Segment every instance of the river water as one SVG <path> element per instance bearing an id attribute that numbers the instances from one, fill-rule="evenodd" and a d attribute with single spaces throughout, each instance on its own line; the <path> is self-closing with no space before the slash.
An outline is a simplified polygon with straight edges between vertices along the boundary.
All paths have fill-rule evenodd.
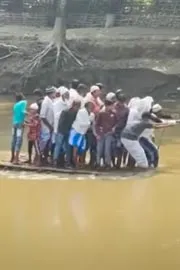
<path id="1" fill-rule="evenodd" d="M 180 132 L 179 127 L 165 131 L 163 138 L 163 144 L 160 149 L 161 159 L 160 169 L 151 177 L 122 178 L 108 179 L 75 177 L 71 180 L 67 175 L 61 176 L 41 174 L 17 173 L 1 171 L 0 176 L 0 269 L 5 270 L 68 270 L 72 269 L 85 270 L 110 270 L 132 270 L 150 270 L 154 269 L 173 270 L 180 270 L 180 156 L 179 137 Z M 0 104 L 0 139 L 1 159 L 8 158 L 8 151 L 11 137 L 10 118 L 11 100 L 3 98 Z"/>

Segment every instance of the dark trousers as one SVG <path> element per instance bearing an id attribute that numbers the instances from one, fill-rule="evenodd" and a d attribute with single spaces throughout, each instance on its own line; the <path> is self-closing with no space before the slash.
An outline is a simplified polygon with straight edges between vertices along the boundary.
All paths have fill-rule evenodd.
<path id="1" fill-rule="evenodd" d="M 142 136 L 139 140 L 139 141 L 145 152 L 149 165 L 149 166 L 153 165 L 155 169 L 158 165 L 159 161 L 159 155 L 157 147 L 149 140 L 143 137 Z"/>
<path id="2" fill-rule="evenodd" d="M 89 130 L 86 135 L 87 147 L 86 149 L 90 151 L 90 166 L 94 166 L 96 162 L 96 151 L 97 143 L 96 138 L 93 133 L 92 130 Z"/>
<path id="3" fill-rule="evenodd" d="M 40 156 L 40 151 L 39 144 L 38 140 L 34 140 L 34 141 L 29 140 L 28 143 L 28 152 L 29 160 L 31 163 L 32 155 L 33 147 L 34 147 L 36 155 L 39 156 Z"/>

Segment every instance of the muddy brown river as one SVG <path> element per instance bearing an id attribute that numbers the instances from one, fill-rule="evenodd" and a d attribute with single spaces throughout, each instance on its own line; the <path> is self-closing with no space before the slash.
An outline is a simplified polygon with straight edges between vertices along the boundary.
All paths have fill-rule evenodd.
<path id="1" fill-rule="evenodd" d="M 55 175 L 19 173 L 0 171 L 0 270 L 69 270 L 73 269 L 84 270 L 157 270 L 180 270 L 180 138 L 180 127 L 165 131 L 160 149 L 161 160 L 159 170 L 151 177 L 121 178 L 109 179 L 81 177 L 77 176 L 71 179 L 66 175 L 59 176 Z M 1 98 L 0 107 L 0 141 L 1 159 L 7 158 L 11 134 L 10 115 L 11 99 Z M 160 140 L 161 134 L 156 139 Z"/>

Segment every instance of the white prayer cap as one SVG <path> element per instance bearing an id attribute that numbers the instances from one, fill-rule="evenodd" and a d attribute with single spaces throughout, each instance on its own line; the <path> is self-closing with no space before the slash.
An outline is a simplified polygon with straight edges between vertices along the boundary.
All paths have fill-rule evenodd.
<path id="1" fill-rule="evenodd" d="M 32 103 L 29 108 L 32 110 L 38 110 L 39 109 L 37 103 Z"/>
<path id="2" fill-rule="evenodd" d="M 67 93 L 68 92 L 69 92 L 68 88 L 67 88 L 63 86 L 59 87 L 59 92 L 61 96 Z"/>
<path id="3" fill-rule="evenodd" d="M 94 86 L 91 86 L 90 91 L 92 93 L 101 89 L 96 85 L 92 85 Z"/>
<path id="4" fill-rule="evenodd" d="M 106 101 L 110 101 L 111 102 L 115 100 L 116 98 L 116 97 L 115 93 L 111 92 L 110 92 L 106 95 L 105 99 Z"/>
<path id="5" fill-rule="evenodd" d="M 154 106 L 153 104 L 152 111 L 154 113 L 156 113 L 162 110 L 162 106 L 159 104 L 155 104 Z"/>

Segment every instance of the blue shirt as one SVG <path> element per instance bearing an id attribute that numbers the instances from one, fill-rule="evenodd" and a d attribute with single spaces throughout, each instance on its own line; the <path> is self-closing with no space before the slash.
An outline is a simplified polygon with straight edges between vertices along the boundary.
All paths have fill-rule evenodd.
<path id="1" fill-rule="evenodd" d="M 13 125 L 15 125 L 20 124 L 20 125 L 24 123 L 26 110 L 27 106 L 27 101 L 25 100 L 21 100 L 23 101 L 20 101 L 14 104 L 13 109 Z"/>

